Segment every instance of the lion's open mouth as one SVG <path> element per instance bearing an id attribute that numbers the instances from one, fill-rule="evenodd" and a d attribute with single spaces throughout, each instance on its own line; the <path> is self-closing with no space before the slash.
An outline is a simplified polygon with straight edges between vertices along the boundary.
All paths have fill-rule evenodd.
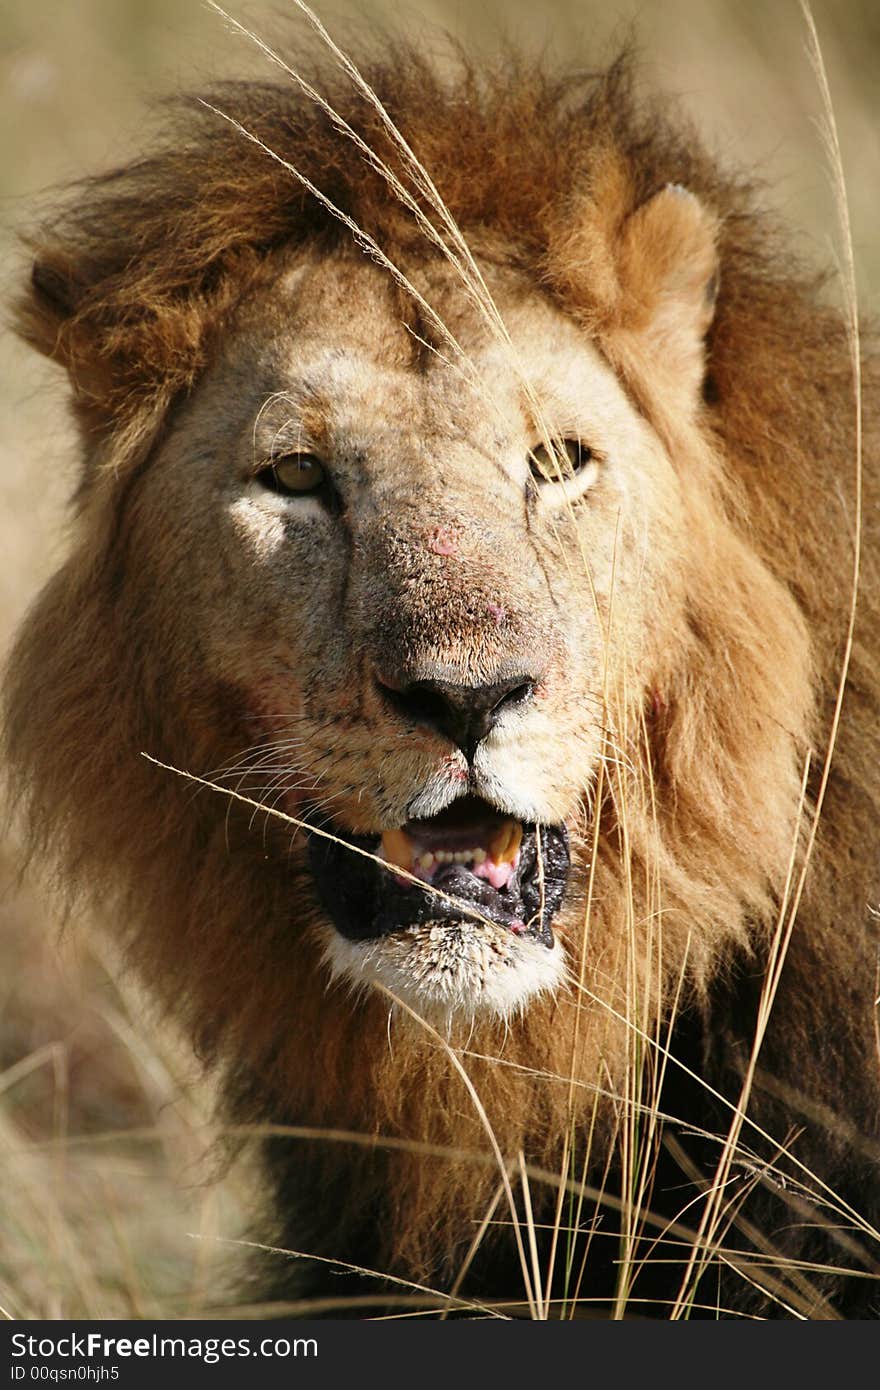
<path id="1" fill-rule="evenodd" d="M 535 826 L 505 817 L 477 798 L 466 797 L 430 820 L 413 821 L 379 836 L 340 835 L 339 842 L 316 835 L 309 836 L 310 861 L 321 899 L 339 933 L 353 940 L 371 939 L 423 924 L 482 920 L 553 947 L 552 920 L 563 899 L 569 867 L 568 836 L 564 826 Z M 350 853 L 349 845 L 404 871 L 399 874 L 358 853 Z"/>

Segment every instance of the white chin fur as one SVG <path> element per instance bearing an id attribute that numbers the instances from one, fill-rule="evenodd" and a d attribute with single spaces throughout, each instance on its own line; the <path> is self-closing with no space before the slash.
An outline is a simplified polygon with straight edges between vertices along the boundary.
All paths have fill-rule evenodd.
<path id="1" fill-rule="evenodd" d="M 501 928 L 491 928 L 483 923 L 458 922 L 411 927 L 394 934 L 362 941 L 348 940 L 330 926 L 322 931 L 323 956 L 333 978 L 349 984 L 355 990 L 379 983 L 418 1014 L 433 1022 L 471 1021 L 492 1016 L 505 1020 L 520 1012 L 537 996 L 557 990 L 566 974 L 563 952 L 558 940 L 551 948 Z"/>

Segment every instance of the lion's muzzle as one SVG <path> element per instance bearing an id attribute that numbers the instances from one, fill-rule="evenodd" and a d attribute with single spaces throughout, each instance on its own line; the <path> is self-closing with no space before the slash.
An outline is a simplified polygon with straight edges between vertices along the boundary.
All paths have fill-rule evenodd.
<path id="1" fill-rule="evenodd" d="M 478 685 L 437 679 L 410 680 L 407 674 L 383 672 L 376 674 L 376 685 L 386 704 L 412 725 L 433 728 L 459 748 L 471 764 L 478 745 L 508 710 L 528 703 L 534 696 L 537 680 L 532 674 L 521 672 L 502 680 Z"/>

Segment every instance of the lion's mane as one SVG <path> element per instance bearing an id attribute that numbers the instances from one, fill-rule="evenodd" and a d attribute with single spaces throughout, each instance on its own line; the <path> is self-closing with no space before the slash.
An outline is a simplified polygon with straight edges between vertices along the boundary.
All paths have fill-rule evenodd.
<path id="1" fill-rule="evenodd" d="M 328 996 L 325 977 L 290 925 L 290 879 L 265 864 L 225 806 L 143 761 L 141 750 L 197 772 L 217 765 L 211 731 L 224 716 L 222 692 L 173 688 L 161 633 L 144 630 L 145 595 L 125 559 L 137 482 L 177 405 L 197 384 L 241 301 L 274 273 L 278 254 L 295 245 L 350 246 L 352 231 L 313 194 L 312 184 L 389 257 L 427 245 L 420 227 L 342 123 L 408 184 L 427 216 L 435 216 L 374 106 L 343 73 L 316 64 L 309 76 L 338 113 L 333 120 L 290 80 L 231 83 L 175 106 L 166 138 L 145 158 L 83 185 L 75 201 L 33 237 L 34 275 L 18 309 L 22 336 L 69 368 L 84 451 L 70 558 L 39 599 L 14 651 L 7 686 L 6 749 L 32 855 L 53 861 L 66 892 L 87 892 L 110 918 L 129 958 L 164 1007 L 186 1022 L 200 1054 L 224 1068 L 232 1115 L 392 1136 L 402 1148 L 302 1142 L 294 1164 L 279 1147 L 269 1153 L 282 1197 L 309 1190 L 322 1215 L 311 1249 L 335 1258 L 361 1253 L 366 1216 L 374 1220 L 375 1260 L 414 1277 L 433 1276 L 470 1235 L 498 1180 L 478 1117 L 444 1050 L 414 1029 L 385 1044 L 385 1002 Z M 615 1016 L 627 1006 L 620 962 L 656 871 L 663 876 L 678 944 L 662 992 L 670 996 L 688 954 L 678 1056 L 733 1098 L 752 1037 L 767 948 L 785 884 L 766 867 L 790 841 L 798 800 L 771 753 L 782 739 L 797 770 L 810 764 L 804 820 L 817 796 L 845 649 L 852 584 L 856 440 L 851 358 L 846 328 L 815 275 L 800 268 L 747 181 L 722 169 L 672 104 L 638 99 L 628 57 L 597 74 L 554 77 L 515 57 L 488 73 L 456 60 L 444 74 L 409 50 L 395 49 L 365 77 L 428 171 L 461 229 L 489 238 L 595 336 L 674 452 L 676 410 L 644 374 L 625 335 L 644 309 L 646 268 L 622 276 L 618 237 L 626 218 L 665 184 L 684 185 L 717 217 L 721 274 L 703 393 L 703 448 L 691 483 L 706 495 L 712 523 L 694 540 L 692 629 L 672 634 L 666 673 L 640 672 L 659 834 L 649 847 L 610 818 L 603 827 L 593 889 L 592 949 L 611 972 L 606 1012 L 582 1012 L 575 1113 L 589 1125 L 597 1086 L 619 1086 L 630 1045 Z M 760 1065 L 753 1115 L 780 1139 L 804 1126 L 798 1156 L 865 1209 L 876 1208 L 877 1063 L 872 1013 L 876 959 L 869 908 L 879 901 L 880 750 L 877 468 L 865 468 L 862 588 L 845 700 L 817 843 Z M 544 1001 L 501 1037 L 477 1028 L 466 1062 L 506 1155 L 557 1165 L 571 1108 L 572 1048 L 575 1005 Z M 673 1065 L 664 1107 L 706 1129 L 726 1128 L 728 1112 L 683 1086 Z M 595 1131 L 611 1134 L 615 1107 L 598 1103 Z M 866 419 L 867 456 L 877 439 Z"/>

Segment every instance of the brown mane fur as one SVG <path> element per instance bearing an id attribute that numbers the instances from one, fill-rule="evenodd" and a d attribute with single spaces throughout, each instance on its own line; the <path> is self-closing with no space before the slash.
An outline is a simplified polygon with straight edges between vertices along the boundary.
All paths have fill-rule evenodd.
<path id="1" fill-rule="evenodd" d="M 33 855 L 53 859 L 66 892 L 87 891 L 116 923 L 131 960 L 167 1010 L 185 1019 L 203 1056 L 226 1067 L 236 1117 L 293 1120 L 488 1155 L 483 1127 L 445 1053 L 415 1028 L 384 1048 L 386 1002 L 329 996 L 319 965 L 288 925 L 289 876 L 264 865 L 246 817 L 142 761 L 141 750 L 200 774 L 219 763 L 211 732 L 225 716 L 218 692 L 179 688 L 185 722 L 171 708 L 159 634 L 140 634 L 143 593 L 122 567 L 130 518 L 123 506 L 175 406 L 196 385 L 242 300 L 271 275 L 279 253 L 293 245 L 347 246 L 352 237 L 277 160 L 296 166 L 393 259 L 425 243 L 421 230 L 351 143 L 290 81 L 226 84 L 208 98 L 273 152 L 276 160 L 195 99 L 179 102 L 166 141 L 141 161 L 83 185 L 76 202 L 34 238 L 35 277 L 18 310 L 22 336 L 69 369 L 86 454 L 71 559 L 48 587 L 14 653 L 8 685 L 7 752 Z M 667 441 L 678 440 L 678 424 L 627 343 L 651 291 L 638 266 L 621 276 L 619 229 L 664 184 L 683 184 L 718 218 L 721 287 L 708 345 L 704 438 L 692 486 L 717 518 L 718 553 L 694 555 L 707 577 L 702 629 L 690 633 L 687 663 L 676 648 L 651 726 L 631 737 L 650 746 L 662 831 L 652 851 L 637 844 L 626 872 L 620 827 L 604 826 L 591 929 L 597 971 L 589 979 L 624 1014 L 629 923 L 650 905 L 652 861 L 664 876 L 675 949 L 648 994 L 670 994 L 688 946 L 693 998 L 707 1011 L 714 981 L 726 983 L 744 958 L 757 976 L 779 900 L 798 787 L 765 760 L 769 725 L 785 724 L 787 768 L 800 772 L 811 744 L 821 762 L 840 670 L 851 590 L 854 411 L 847 332 L 816 277 L 799 269 L 746 182 L 721 170 L 671 105 L 636 98 L 629 58 L 594 76 L 551 77 L 519 58 L 479 74 L 460 61 L 448 77 L 403 48 L 364 68 L 368 80 L 430 173 L 463 232 L 489 237 L 593 333 Z M 820 838 L 764 1063 L 778 1084 L 836 1112 L 852 1092 L 847 1134 L 876 1135 L 877 1084 L 852 1084 L 853 1057 L 871 1070 L 871 953 L 865 941 L 868 902 L 878 902 L 877 827 L 880 818 L 880 628 L 877 609 L 877 472 L 868 468 L 863 591 L 848 693 Z M 574 1064 L 579 1115 L 589 1118 L 595 1085 L 621 1087 L 630 1042 L 611 1014 L 583 1013 L 579 1057 L 572 1059 L 573 1001 L 536 1006 L 514 1029 L 478 1028 L 466 1063 L 508 1158 L 520 1150 L 545 1169 L 558 1164 Z M 320 1147 L 329 1192 L 343 1162 L 360 1166 L 359 1203 L 386 1192 L 387 1266 L 428 1276 L 483 1213 L 498 1177 L 490 1161 L 476 1166 L 396 1151 L 383 1158 L 331 1144 Z M 337 71 L 310 66 L 310 79 L 375 152 L 412 184 L 374 110 Z M 795 598 L 804 628 L 754 580 L 753 557 Z M 328 1255 L 344 1245 L 343 1218 L 321 1235 Z M 809 634 L 811 671 L 797 654 L 803 629 Z M 665 1006 L 655 999 L 642 1020 L 653 1029 Z M 536 1085 L 531 1067 L 558 1079 Z"/>

